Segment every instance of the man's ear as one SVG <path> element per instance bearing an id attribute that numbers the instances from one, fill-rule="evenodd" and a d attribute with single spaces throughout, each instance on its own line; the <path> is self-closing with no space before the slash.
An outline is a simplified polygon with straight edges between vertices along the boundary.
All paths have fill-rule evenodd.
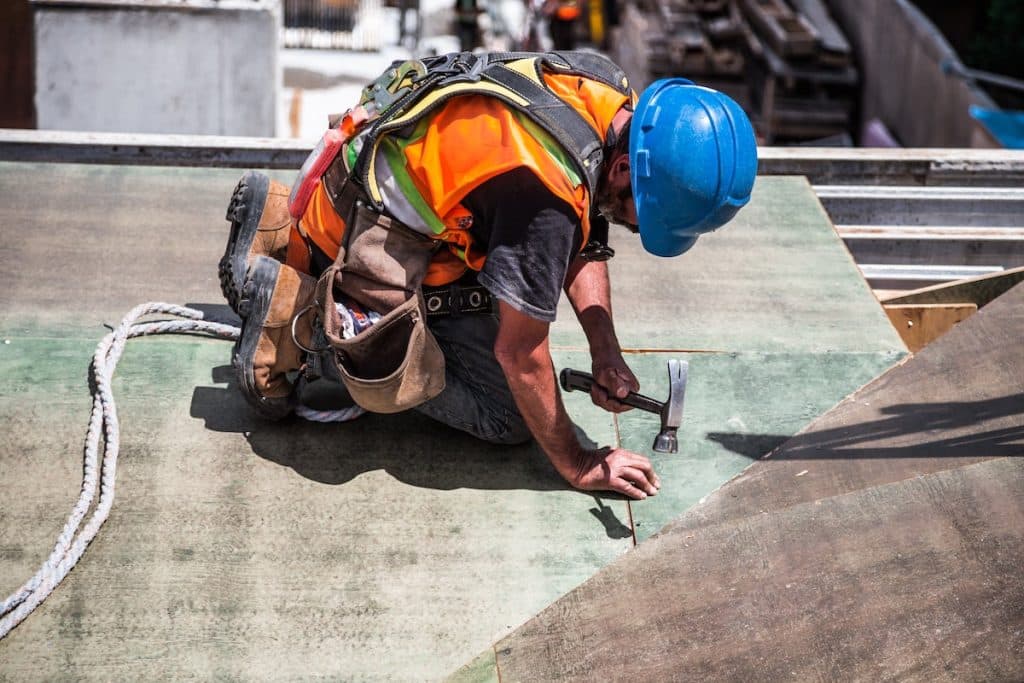
<path id="1" fill-rule="evenodd" d="M 609 176 L 609 180 L 614 184 L 621 182 L 629 182 L 630 168 L 630 162 L 628 153 L 622 153 L 613 159 L 610 167 Z"/>

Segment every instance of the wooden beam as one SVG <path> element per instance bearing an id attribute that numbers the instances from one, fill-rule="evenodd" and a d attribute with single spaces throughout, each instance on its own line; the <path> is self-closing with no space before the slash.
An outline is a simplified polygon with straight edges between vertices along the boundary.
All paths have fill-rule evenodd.
<path id="1" fill-rule="evenodd" d="M 780 0 L 743 0 L 742 7 L 757 32 L 772 45 L 777 52 L 784 56 L 809 56 L 815 54 L 820 42 L 820 36 L 813 26 L 801 15 L 792 11 L 790 7 Z"/>
<path id="2" fill-rule="evenodd" d="M 882 301 L 885 306 L 900 304 L 914 305 L 933 304 L 972 303 L 979 307 L 983 306 L 1024 280 L 1024 267 L 1019 267 L 992 274 L 935 285 L 903 293 L 897 296 L 887 298 Z"/>
<path id="3" fill-rule="evenodd" d="M 916 352 L 950 330 L 953 326 L 962 321 L 977 311 L 978 306 L 972 302 L 961 304 L 899 304 L 885 305 L 884 308 L 890 320 L 911 352 Z"/>

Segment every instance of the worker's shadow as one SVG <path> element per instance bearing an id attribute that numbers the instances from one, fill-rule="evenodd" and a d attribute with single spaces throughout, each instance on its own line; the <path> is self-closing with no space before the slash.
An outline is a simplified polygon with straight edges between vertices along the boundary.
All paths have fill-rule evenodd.
<path id="1" fill-rule="evenodd" d="M 383 469 L 397 479 L 410 485 L 446 490 L 462 488 L 493 489 L 566 490 L 568 486 L 533 442 L 515 446 L 491 445 L 411 411 L 395 415 L 366 415 L 347 423 L 314 423 L 292 417 L 276 422 L 262 420 L 244 401 L 236 386 L 233 370 L 228 366 L 213 368 L 213 381 L 227 387 L 195 387 L 191 406 L 191 416 L 203 419 L 208 430 L 242 433 L 257 456 L 286 467 L 311 480 L 332 485 L 343 484 L 367 472 Z M 621 534 L 622 525 L 607 508 L 602 508 L 598 518 L 610 533 Z M 580 432 L 581 442 L 595 448 L 592 441 Z"/>
<path id="2" fill-rule="evenodd" d="M 783 435 L 764 434 L 708 433 L 707 437 L 734 452 L 758 459 L 780 445 L 785 444 L 772 459 L 811 460 L 905 458 L 978 458 L 1024 456 L 1024 392 L 1005 396 L 976 401 L 896 404 L 882 409 L 883 417 L 832 428 L 812 429 L 790 438 Z"/>

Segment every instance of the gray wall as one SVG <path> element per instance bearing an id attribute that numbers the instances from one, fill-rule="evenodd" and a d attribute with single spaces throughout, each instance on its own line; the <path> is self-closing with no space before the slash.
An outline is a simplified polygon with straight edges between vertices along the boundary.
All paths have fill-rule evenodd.
<path id="1" fill-rule="evenodd" d="M 829 0 L 829 6 L 856 51 L 863 84 L 862 103 L 862 122 L 875 118 L 882 120 L 905 147 L 967 147 L 992 145 L 979 131 L 979 127 L 967 112 L 970 104 L 990 107 L 995 106 L 985 92 L 941 70 L 941 64 L 948 59 L 960 64 L 956 54 L 930 21 L 907 0 Z"/>
<path id="2" fill-rule="evenodd" d="M 223 1 L 185 0 L 172 4 L 100 1 L 37 0 L 33 3 L 36 50 L 36 105 L 39 129 L 115 132 L 274 136 L 281 77 L 278 55 L 280 36 L 280 6 L 278 0 Z"/>

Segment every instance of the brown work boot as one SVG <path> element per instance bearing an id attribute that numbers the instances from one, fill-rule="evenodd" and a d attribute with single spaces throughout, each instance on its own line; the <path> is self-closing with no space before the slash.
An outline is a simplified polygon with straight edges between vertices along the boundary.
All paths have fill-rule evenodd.
<path id="1" fill-rule="evenodd" d="M 311 347 L 315 314 L 312 305 L 316 279 L 266 256 L 257 256 L 250 267 L 239 303 L 242 326 L 239 338 L 235 345 L 232 360 L 243 396 L 261 415 L 269 419 L 279 419 L 291 413 L 295 405 L 294 384 L 288 374 L 300 369 L 305 362 L 306 350 Z"/>
<path id="2" fill-rule="evenodd" d="M 257 255 L 268 256 L 280 262 L 285 260 L 291 224 L 291 219 L 288 208 L 289 188 L 256 171 L 247 171 L 235 187 L 227 209 L 226 219 L 232 223 L 225 252 L 219 264 L 219 274 L 222 291 L 233 311 L 240 314 L 239 303 L 242 288 L 248 266 Z"/>

